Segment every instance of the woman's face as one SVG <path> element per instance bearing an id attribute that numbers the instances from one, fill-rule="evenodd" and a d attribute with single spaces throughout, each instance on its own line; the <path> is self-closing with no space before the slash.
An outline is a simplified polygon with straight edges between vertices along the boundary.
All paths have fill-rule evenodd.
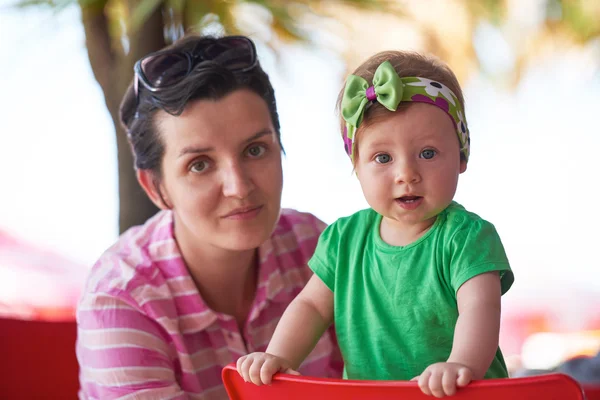
<path id="1" fill-rule="evenodd" d="M 162 164 L 162 175 L 161 190 L 168 207 L 174 211 L 175 221 L 175 231 L 178 241 L 185 241 L 196 246 L 208 245 L 229 250 L 247 250 L 258 247 L 270 236 L 279 217 L 283 179 L 282 175 L 281 150 L 267 105 L 263 99 L 252 91 L 244 89 L 236 91 L 217 101 L 201 100 L 190 103 L 179 117 L 160 111 L 156 118 L 157 127 L 166 148 Z"/>

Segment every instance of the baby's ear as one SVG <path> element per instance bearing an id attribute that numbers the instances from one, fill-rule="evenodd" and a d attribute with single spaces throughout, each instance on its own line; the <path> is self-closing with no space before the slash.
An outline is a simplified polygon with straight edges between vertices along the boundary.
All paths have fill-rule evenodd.
<path id="1" fill-rule="evenodd" d="M 465 172 L 467 168 L 467 162 L 465 160 L 461 160 L 460 163 L 460 172 L 461 174 Z"/>

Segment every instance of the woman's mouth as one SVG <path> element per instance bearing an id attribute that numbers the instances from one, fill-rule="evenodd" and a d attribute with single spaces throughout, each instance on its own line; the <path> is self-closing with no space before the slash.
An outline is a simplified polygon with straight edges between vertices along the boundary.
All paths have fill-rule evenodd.
<path id="1" fill-rule="evenodd" d="M 252 219 L 259 214 L 263 207 L 264 206 L 261 205 L 257 206 L 244 207 L 238 208 L 231 211 L 221 218 L 236 220 L 247 220 Z"/>

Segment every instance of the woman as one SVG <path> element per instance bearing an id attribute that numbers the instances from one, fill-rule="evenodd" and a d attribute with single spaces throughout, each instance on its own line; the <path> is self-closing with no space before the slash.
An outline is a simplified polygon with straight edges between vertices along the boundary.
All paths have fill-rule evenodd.
<path id="1" fill-rule="evenodd" d="M 257 60 L 254 44 L 246 36 L 220 38 L 188 37 L 159 52 L 148 55 L 136 63 L 134 79 L 121 104 L 120 118 L 128 133 L 135 160 L 138 181 L 149 197 L 162 210 L 143 225 L 129 229 L 101 257 L 93 267 L 78 310 L 78 333 L 77 354 L 80 366 L 81 398 L 227 399 L 220 375 L 222 367 L 249 352 L 265 350 L 280 317 L 287 306 L 312 275 L 306 264 L 325 225 L 311 214 L 281 209 L 282 176 L 280 130 L 273 87 Z M 325 334 L 299 371 L 308 375 L 340 377 L 342 365 L 334 333 L 332 329 Z"/>

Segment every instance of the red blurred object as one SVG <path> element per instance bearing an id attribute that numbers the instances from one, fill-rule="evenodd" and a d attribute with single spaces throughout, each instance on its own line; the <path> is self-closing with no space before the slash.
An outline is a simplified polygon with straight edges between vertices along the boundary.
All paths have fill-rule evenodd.
<path id="1" fill-rule="evenodd" d="M 549 315 L 551 310 L 546 309 L 533 311 L 527 309 L 523 306 L 522 309 L 514 310 L 516 309 L 503 310 L 500 331 L 500 347 L 505 356 L 520 355 L 524 344 L 528 337 L 535 333 L 551 331 L 551 320 Z"/>
<path id="2" fill-rule="evenodd" d="M 432 400 L 431 396 L 423 394 L 415 382 L 397 381 L 359 381 L 305 377 L 285 374 L 279 374 L 274 377 L 272 385 L 268 386 L 257 386 L 251 383 L 245 383 L 232 363 L 223 369 L 222 376 L 225 386 L 231 400 L 295 400 L 318 399 L 371 400 L 395 399 L 410 400 Z M 568 376 L 560 374 L 552 374 L 532 377 L 508 379 L 497 379 L 474 382 L 467 387 L 459 390 L 451 399 L 464 400 L 578 400 L 584 399 L 582 390 L 578 383 Z"/>
<path id="3" fill-rule="evenodd" d="M 76 326 L 75 321 L 60 322 L 28 321 L 5 318 L 0 318 L 0 399 L 51 399 L 55 400 L 70 399 L 76 399 L 79 386 L 78 377 L 78 365 L 75 354 Z"/>
<path id="4" fill-rule="evenodd" d="M 600 308 L 596 305 L 600 304 L 600 292 L 580 287 L 570 287 L 564 286 L 549 293 L 533 293 L 534 287 L 530 287 L 529 297 L 521 296 L 514 296 L 503 300 L 502 317 L 500 331 L 500 347 L 505 357 L 518 356 L 522 354 L 524 343 L 533 335 L 539 333 L 554 333 L 569 334 L 574 332 L 600 330 Z"/>
<path id="5" fill-rule="evenodd" d="M 586 397 L 587 400 L 600 400 L 600 385 L 594 385 L 584 384 L 583 387 Z"/>
<path id="6" fill-rule="evenodd" d="M 84 285 L 86 275 L 89 269 L 53 251 L 34 244 L 0 230 L 0 316 L 5 317 L 24 319 L 34 319 L 58 321 L 65 320 L 74 320 L 76 305 Z"/>
<path id="7" fill-rule="evenodd" d="M 11 235 L 0 229 L 0 399 L 76 399 L 79 386 L 78 375 L 78 366 L 75 353 L 76 330 L 75 313 L 77 302 L 84 285 L 87 268 L 55 252 Z"/>

